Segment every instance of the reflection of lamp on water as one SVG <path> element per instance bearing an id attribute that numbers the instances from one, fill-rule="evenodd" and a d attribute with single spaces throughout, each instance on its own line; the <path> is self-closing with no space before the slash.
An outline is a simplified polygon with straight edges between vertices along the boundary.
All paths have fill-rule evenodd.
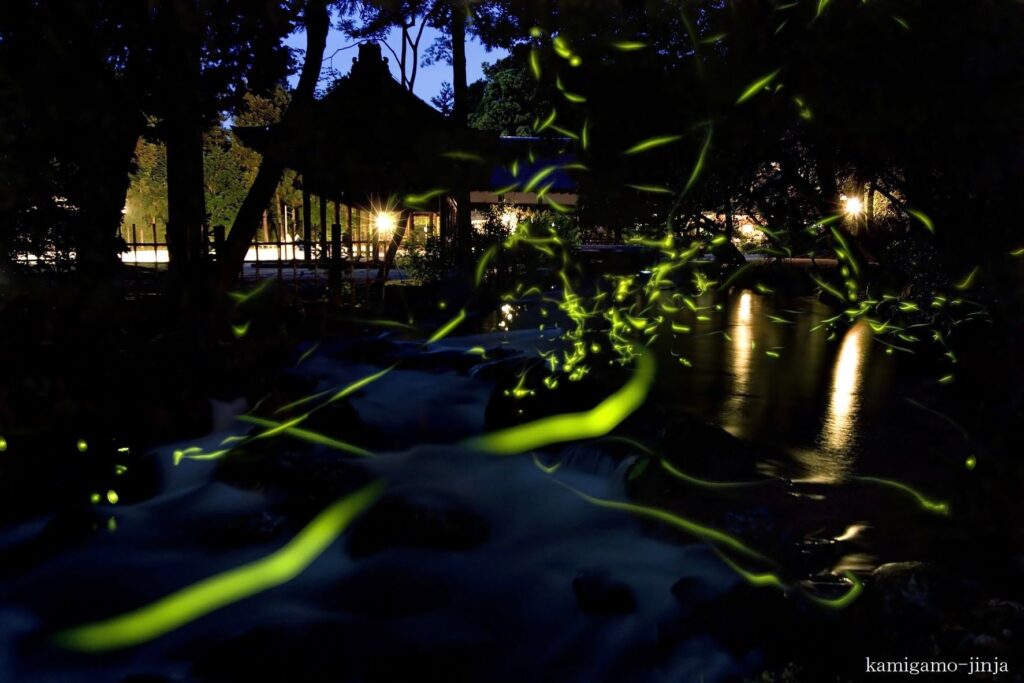
<path id="1" fill-rule="evenodd" d="M 744 290 L 740 295 L 732 314 L 730 322 L 731 344 L 731 369 L 732 379 L 731 396 L 722 408 L 721 415 L 722 427 L 734 435 L 742 437 L 743 409 L 748 397 L 752 372 L 753 348 L 754 337 L 753 332 L 753 296 L 750 291 Z"/>
<path id="2" fill-rule="evenodd" d="M 858 323 L 849 329 L 843 339 L 833 372 L 831 391 L 825 420 L 819 441 L 822 448 L 833 455 L 846 455 L 854 436 L 860 405 L 860 394 L 864 371 L 864 366 L 869 352 L 871 335 L 869 327 L 863 323 Z"/>

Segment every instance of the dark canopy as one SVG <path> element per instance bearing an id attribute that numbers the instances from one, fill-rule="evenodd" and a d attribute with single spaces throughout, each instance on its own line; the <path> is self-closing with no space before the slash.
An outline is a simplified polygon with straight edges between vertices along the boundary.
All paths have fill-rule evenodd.
<path id="1" fill-rule="evenodd" d="M 312 192 L 333 198 L 399 195 L 441 189 L 448 190 L 464 183 L 471 185 L 486 183 L 497 151 L 497 136 L 462 128 L 404 88 L 391 77 L 377 44 L 362 44 L 350 73 L 338 81 L 326 96 L 284 128 L 279 126 L 234 129 L 243 143 L 264 154 L 273 135 L 276 150 L 286 165 L 302 174 L 304 187 Z"/>

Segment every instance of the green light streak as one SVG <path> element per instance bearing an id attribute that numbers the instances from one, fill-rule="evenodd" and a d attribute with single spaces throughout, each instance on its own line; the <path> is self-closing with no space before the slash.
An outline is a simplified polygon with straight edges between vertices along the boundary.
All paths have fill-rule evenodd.
<path id="1" fill-rule="evenodd" d="M 6 439 L 4 437 L 0 436 L 0 452 L 4 452 L 6 451 L 8 447 L 8 443 Z"/>
<path id="2" fill-rule="evenodd" d="M 498 247 L 497 243 L 488 248 L 477 264 L 475 274 L 475 283 L 478 287 L 483 280 L 488 262 L 497 254 Z"/>
<path id="3" fill-rule="evenodd" d="M 442 156 L 455 160 L 468 161 L 482 163 L 485 161 L 483 157 L 476 153 L 460 150 L 451 151 L 442 153 Z"/>
<path id="4" fill-rule="evenodd" d="M 466 319 L 466 313 L 465 309 L 461 309 L 459 313 L 447 323 L 437 330 L 425 343 L 425 346 L 436 342 L 446 337 L 460 325 Z"/>
<path id="5" fill-rule="evenodd" d="M 554 415 L 524 424 L 475 437 L 463 443 L 467 447 L 499 455 L 517 454 L 556 443 L 596 437 L 605 435 L 643 404 L 654 378 L 656 363 L 649 352 L 643 351 L 637 357 L 637 368 L 635 373 L 623 387 L 589 411 Z"/>
<path id="6" fill-rule="evenodd" d="M 807 594 L 808 598 L 821 606 L 836 609 L 842 609 L 847 607 L 855 601 L 863 591 L 863 585 L 857 577 L 851 572 L 845 572 L 843 576 L 851 582 L 851 588 L 846 594 L 837 598 L 831 599 L 822 598 L 811 594 Z"/>
<path id="7" fill-rule="evenodd" d="M 753 573 L 744 569 L 730 559 L 723 553 L 716 550 L 716 553 L 723 562 L 750 584 L 759 587 L 774 587 L 786 591 L 788 588 L 778 575 L 771 573 Z"/>
<path id="8" fill-rule="evenodd" d="M 632 155 L 644 152 L 654 148 L 674 143 L 682 139 L 682 135 L 663 135 L 646 139 L 635 144 L 624 152 L 625 155 Z"/>
<path id="9" fill-rule="evenodd" d="M 448 190 L 439 188 L 419 194 L 409 194 L 404 199 L 404 203 L 413 207 L 420 208 L 426 204 L 430 200 L 445 194 Z"/>
<path id="10" fill-rule="evenodd" d="M 909 486 L 901 482 L 876 477 L 866 476 L 854 476 L 854 480 L 862 481 L 890 487 L 908 494 L 916 500 L 923 509 L 929 512 L 945 516 L 950 515 L 950 508 L 947 502 L 939 502 L 928 499 L 923 494 Z"/>
<path id="11" fill-rule="evenodd" d="M 561 467 L 562 463 L 558 462 L 550 466 L 546 466 L 541 462 L 536 454 L 532 454 L 532 458 L 535 465 L 537 467 L 546 474 L 551 475 L 553 474 Z"/>
<path id="12" fill-rule="evenodd" d="M 781 71 L 777 69 L 753 82 L 740 95 L 735 104 L 740 104 L 752 98 L 767 86 Z"/>
<path id="13" fill-rule="evenodd" d="M 642 185 L 632 184 L 626 184 L 627 187 L 641 192 L 657 194 L 674 194 L 671 189 L 661 186 Z"/>
<path id="14" fill-rule="evenodd" d="M 564 484 L 561 484 L 585 500 L 600 507 L 627 512 L 664 523 L 710 543 L 726 547 L 744 555 L 771 564 L 770 560 L 759 552 L 751 548 L 738 539 L 723 532 L 697 523 L 670 512 L 657 508 L 619 501 L 597 498 Z"/>
<path id="15" fill-rule="evenodd" d="M 723 482 L 701 479 L 685 473 L 679 470 L 666 460 L 659 458 L 659 463 L 664 470 L 673 476 L 681 480 L 694 485 L 707 488 L 735 488 L 764 485 L 768 483 L 772 480 L 741 482 Z"/>
<path id="16" fill-rule="evenodd" d="M 267 279 L 256 285 L 253 289 L 246 293 L 238 292 L 232 292 L 228 295 L 235 300 L 239 305 L 249 300 L 263 292 L 271 284 L 271 280 Z"/>
<path id="17" fill-rule="evenodd" d="M 248 415 L 239 415 L 236 419 L 243 422 L 269 428 L 271 432 L 266 432 L 257 436 L 269 433 L 282 433 L 306 442 L 321 445 L 362 457 L 375 457 L 374 453 L 354 445 L 312 431 L 290 426 L 262 418 Z M 226 454 L 228 451 L 221 451 L 220 454 Z"/>
<path id="18" fill-rule="evenodd" d="M 84 453 L 88 450 L 88 442 L 84 439 L 79 439 L 76 444 L 76 447 L 79 452 Z"/>
<path id="19" fill-rule="evenodd" d="M 626 52 L 641 50 L 646 48 L 648 44 L 638 41 L 620 41 L 612 43 L 612 45 L 615 49 Z"/>
<path id="20" fill-rule="evenodd" d="M 377 500 L 384 490 L 384 482 L 376 482 L 334 503 L 321 512 L 286 545 L 267 557 L 204 579 L 141 608 L 109 619 L 73 628 L 56 635 L 54 640 L 65 648 L 85 652 L 102 652 L 126 648 L 150 641 L 219 609 L 289 581 L 297 576 L 328 548 L 356 517 Z"/>
<path id="21" fill-rule="evenodd" d="M 964 291 L 972 287 L 977 275 L 980 271 L 980 267 L 976 266 L 962 281 L 953 285 L 958 290 Z"/>
<path id="22" fill-rule="evenodd" d="M 693 169 L 684 189 L 684 194 L 690 190 L 696 182 L 700 175 L 705 164 L 708 151 L 711 144 L 713 129 L 709 123 L 707 133 L 705 140 Z"/>
<path id="23" fill-rule="evenodd" d="M 543 180 L 554 172 L 559 167 L 555 166 L 548 166 L 543 168 L 533 175 L 524 187 L 523 192 L 532 192 Z"/>
<path id="24" fill-rule="evenodd" d="M 306 351 L 300 356 L 296 363 L 296 367 L 304 362 L 311 356 L 312 356 L 319 347 L 320 343 L 318 342 L 314 344 Z"/>
<path id="25" fill-rule="evenodd" d="M 248 333 L 251 321 L 247 321 L 242 324 L 238 325 L 232 325 L 232 332 L 235 338 L 242 338 Z"/>
<path id="26" fill-rule="evenodd" d="M 924 212 L 913 209 L 907 209 L 908 214 L 909 214 L 915 218 L 930 232 L 934 234 L 935 232 L 935 227 L 933 221 Z"/>

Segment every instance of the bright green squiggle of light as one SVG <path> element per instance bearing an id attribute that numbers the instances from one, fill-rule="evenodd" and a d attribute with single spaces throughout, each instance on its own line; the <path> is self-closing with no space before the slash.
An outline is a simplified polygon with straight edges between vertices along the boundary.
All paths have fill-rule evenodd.
<path id="1" fill-rule="evenodd" d="M 657 508 L 619 501 L 597 498 L 562 483 L 566 487 L 584 500 L 600 507 L 628 512 L 667 524 L 708 542 L 726 547 L 747 556 L 771 564 L 770 560 L 738 539 L 716 529 L 702 525 L 670 512 Z"/>
<path id="2" fill-rule="evenodd" d="M 972 286 L 977 275 L 980 271 L 980 267 L 976 266 L 971 271 L 963 280 L 953 285 L 957 290 L 967 290 Z"/>
<path id="3" fill-rule="evenodd" d="M 928 215 L 921 211 L 913 209 L 908 209 L 907 212 L 921 223 L 927 230 L 933 234 L 935 233 L 935 226 L 933 221 Z"/>
<path id="4" fill-rule="evenodd" d="M 245 336 L 248 332 L 251 321 L 246 321 L 245 323 L 238 325 L 232 325 L 232 331 L 233 335 L 237 338 L 241 338 Z"/>
<path id="5" fill-rule="evenodd" d="M 603 436 L 612 430 L 641 405 L 646 398 L 654 377 L 656 364 L 650 352 L 642 351 L 637 357 L 637 369 L 626 385 L 589 411 L 555 415 L 517 426 L 489 433 L 466 441 L 465 446 L 500 455 L 506 455 L 520 453 L 556 443 Z"/>
<path id="6" fill-rule="evenodd" d="M 900 490 L 912 496 L 920 505 L 924 509 L 930 512 L 946 516 L 950 515 L 950 507 L 948 503 L 930 500 L 918 491 L 902 482 L 869 476 L 857 476 L 852 479 L 861 481 L 883 485 Z"/>
<path id="7" fill-rule="evenodd" d="M 266 279 L 259 283 L 258 285 L 248 292 L 244 293 L 240 292 L 232 292 L 228 295 L 235 300 L 239 304 L 240 304 L 258 295 L 271 284 L 272 280 Z"/>
<path id="8" fill-rule="evenodd" d="M 447 323 L 436 331 L 425 343 L 428 345 L 436 342 L 446 337 L 460 325 L 466 319 L 466 313 L 465 309 L 461 309 L 459 313 Z"/>
<path id="9" fill-rule="evenodd" d="M 348 396 L 371 383 L 381 378 L 395 368 L 398 364 L 394 364 L 382 370 L 357 380 L 337 391 L 323 405 L 338 401 Z M 327 390 L 305 397 L 284 405 L 278 408 L 275 413 L 281 413 L 330 394 L 332 390 Z M 305 415 L 300 420 L 305 419 Z"/>
<path id="10" fill-rule="evenodd" d="M 754 573 L 746 570 L 730 559 L 723 553 L 716 549 L 716 553 L 722 561 L 749 583 L 757 587 L 768 586 L 776 587 L 784 591 L 788 588 L 778 575 L 769 572 L 761 573 Z"/>
<path id="11" fill-rule="evenodd" d="M 679 470 L 666 460 L 661 459 L 660 464 L 663 469 L 673 476 L 694 485 L 710 488 L 733 488 L 764 485 L 772 480 L 733 482 L 724 482 L 701 479 L 685 473 Z"/>
<path id="12" fill-rule="evenodd" d="M 549 475 L 553 474 L 561 467 L 562 463 L 557 461 L 555 464 L 548 466 L 544 465 L 535 453 L 532 457 L 534 463 L 540 470 Z"/>
<path id="13" fill-rule="evenodd" d="M 101 652 L 126 648 L 146 642 L 179 628 L 209 613 L 293 579 L 327 549 L 355 518 L 377 500 L 384 490 L 385 483 L 378 481 L 334 503 L 321 512 L 286 545 L 265 558 L 209 577 L 138 609 L 106 620 L 73 628 L 55 635 L 56 642 L 66 648 L 86 652 Z"/>
<path id="14" fill-rule="evenodd" d="M 486 272 L 487 263 L 497 254 L 498 245 L 492 245 L 483 255 L 477 263 L 475 275 L 475 284 L 479 286 Z"/>
<path id="15" fill-rule="evenodd" d="M 845 572 L 843 576 L 851 582 L 851 586 L 847 593 L 837 598 L 829 599 L 807 593 L 807 597 L 814 602 L 822 606 L 834 609 L 842 609 L 852 604 L 863 591 L 863 585 L 857 577 L 852 572 Z"/>
<path id="16" fill-rule="evenodd" d="M 428 201 L 444 194 L 448 191 L 444 189 L 433 189 L 421 194 L 409 194 L 404 199 L 404 203 L 418 208 L 422 206 Z"/>
<path id="17" fill-rule="evenodd" d="M 267 428 L 274 433 L 282 433 L 304 441 L 329 447 L 363 457 L 375 457 L 375 454 L 357 446 L 308 430 L 295 427 L 289 427 L 287 423 L 280 423 L 248 415 L 239 415 L 237 420 Z"/>

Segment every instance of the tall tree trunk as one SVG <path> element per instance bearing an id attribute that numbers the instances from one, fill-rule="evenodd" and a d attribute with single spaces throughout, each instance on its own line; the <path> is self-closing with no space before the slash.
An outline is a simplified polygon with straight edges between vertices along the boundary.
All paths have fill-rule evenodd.
<path id="1" fill-rule="evenodd" d="M 178 276 L 186 275 L 201 258 L 201 244 L 202 226 L 206 219 L 203 162 L 203 143 L 204 121 L 199 93 L 201 76 L 202 20 L 195 0 L 179 0 L 165 3 L 161 8 L 167 42 L 163 45 L 172 87 L 165 123 L 165 137 L 167 150 L 168 244 L 171 271 Z"/>
<path id="2" fill-rule="evenodd" d="M 218 265 L 222 281 L 227 284 L 235 281 L 242 267 L 246 253 L 259 225 L 260 215 L 271 199 L 284 171 L 279 148 L 281 141 L 272 137 L 264 153 L 255 179 L 242 203 L 227 239 L 224 261 Z M 309 0 L 305 6 L 306 52 L 300 78 L 289 105 L 278 128 L 283 129 L 313 103 L 315 90 L 319 77 L 330 25 L 330 18 L 326 0 Z"/>
<path id="3" fill-rule="evenodd" d="M 399 248 L 408 229 L 411 231 L 413 215 L 410 210 L 404 209 L 401 214 L 397 226 L 385 252 L 385 256 L 377 276 L 377 280 L 384 286 L 389 272 L 394 263 Z"/>
<path id="4" fill-rule="evenodd" d="M 461 126 L 466 127 L 468 120 L 468 94 L 466 52 L 466 23 L 468 6 L 465 0 L 455 0 L 452 5 L 451 22 L 451 32 L 453 76 L 453 118 Z M 472 259 L 471 244 L 472 234 L 470 196 L 468 185 L 463 181 L 454 193 L 457 204 L 456 223 L 456 252 L 458 265 L 464 269 L 470 268 Z"/>
<path id="5" fill-rule="evenodd" d="M 136 143 L 146 123 L 141 115 L 126 108 L 112 113 L 106 123 L 105 130 L 91 132 L 102 137 L 95 144 L 96 155 L 91 155 L 89 177 L 83 191 L 83 201 L 79 202 L 79 232 L 76 244 L 77 261 L 76 268 L 90 286 L 109 282 L 118 265 L 119 232 L 125 201 L 130 184 L 130 176 Z"/>

